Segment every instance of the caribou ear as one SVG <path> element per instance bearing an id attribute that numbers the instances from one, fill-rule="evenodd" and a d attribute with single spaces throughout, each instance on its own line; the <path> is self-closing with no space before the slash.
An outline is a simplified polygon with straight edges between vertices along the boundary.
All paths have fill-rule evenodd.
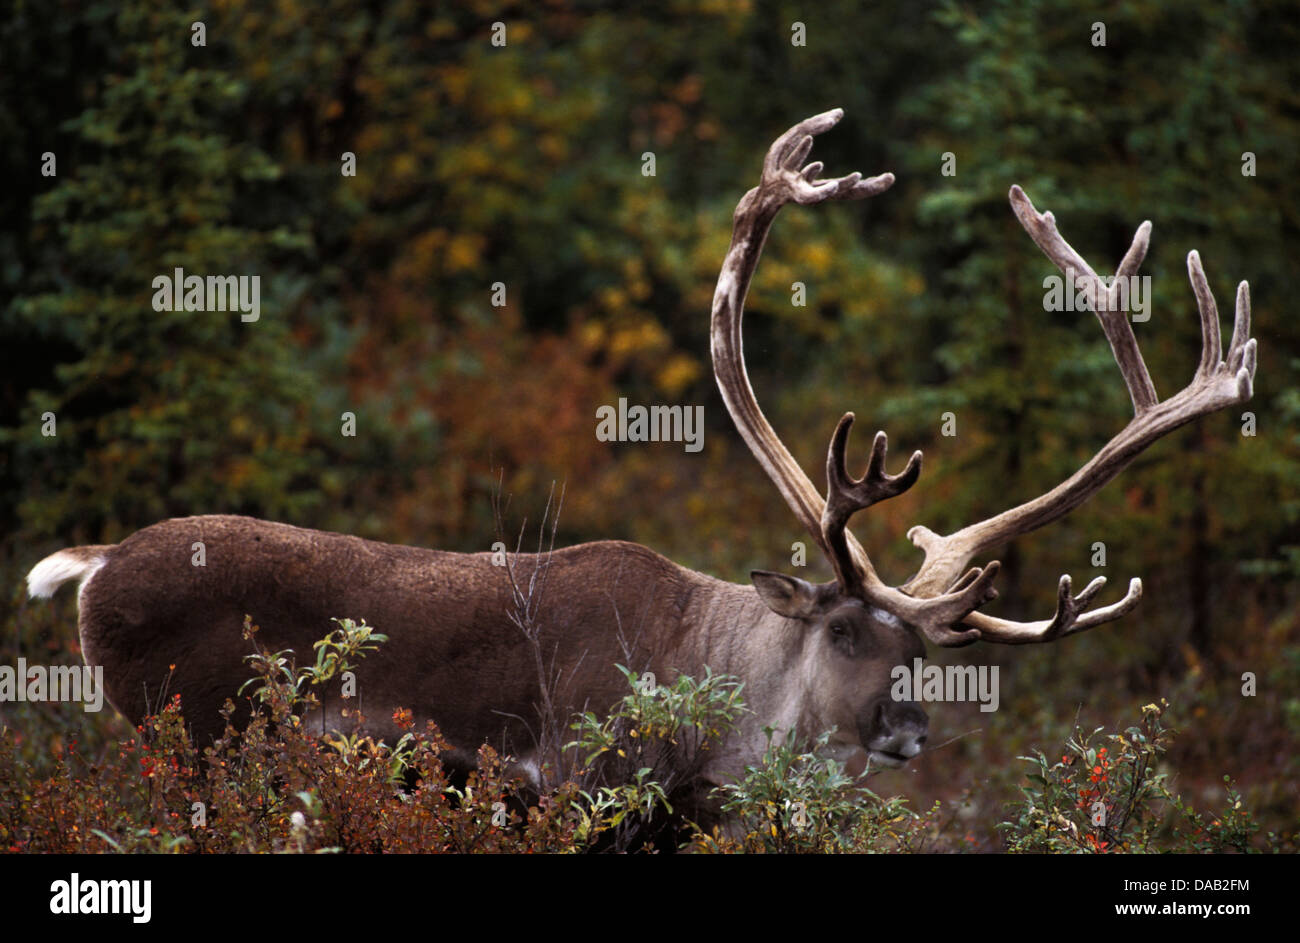
<path id="1" fill-rule="evenodd" d="M 775 613 L 789 618 L 806 619 L 816 615 L 820 608 L 821 589 L 816 585 L 784 574 L 768 571 L 756 570 L 751 572 L 751 581 L 766 605 Z"/>

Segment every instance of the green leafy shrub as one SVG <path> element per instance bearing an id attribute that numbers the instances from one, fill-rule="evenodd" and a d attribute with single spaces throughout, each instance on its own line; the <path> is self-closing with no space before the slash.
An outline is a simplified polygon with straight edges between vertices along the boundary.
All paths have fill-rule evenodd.
<path id="1" fill-rule="evenodd" d="M 632 689 L 603 720 L 590 711 L 580 714 L 571 726 L 577 738 L 565 747 L 578 751 L 585 772 L 600 784 L 582 794 L 587 803 L 579 810 L 582 820 L 578 836 L 589 843 L 604 833 L 603 845 L 614 851 L 626 851 L 675 834 L 703 813 L 708 814 L 702 778 L 704 768 L 745 709 L 741 696 L 742 684 L 733 677 L 713 674 L 707 668 L 703 680 L 680 674 L 668 687 L 618 665 Z"/>
<path id="2" fill-rule="evenodd" d="M 737 783 L 722 786 L 716 791 L 723 799 L 721 810 L 735 818 L 728 834 L 716 829 L 712 834 L 696 833 L 693 844 L 694 850 L 716 852 L 820 853 L 886 850 L 914 850 L 929 820 L 911 812 L 901 798 L 882 799 L 846 773 L 843 765 L 822 755 L 833 731 L 825 732 L 801 749 L 793 730 L 781 741 L 774 741 L 774 728 L 764 727 L 768 742 L 761 764 L 746 767 L 745 776 Z"/>
<path id="3" fill-rule="evenodd" d="M 1249 852 L 1258 827 L 1228 776 L 1226 804 L 1217 815 L 1207 816 L 1195 810 L 1169 786 L 1169 773 L 1157 770 L 1174 737 L 1174 731 L 1165 727 L 1162 718 L 1169 706 L 1162 698 L 1161 703 L 1144 705 L 1140 724 L 1100 737 L 1103 727 L 1086 733 L 1077 727 L 1059 761 L 1050 763 L 1041 750 L 1021 759 L 1033 766 L 1022 789 L 1024 800 L 1011 806 L 1011 818 L 1001 824 L 1009 850 L 1016 852 L 1096 853 L 1121 852 Z"/>

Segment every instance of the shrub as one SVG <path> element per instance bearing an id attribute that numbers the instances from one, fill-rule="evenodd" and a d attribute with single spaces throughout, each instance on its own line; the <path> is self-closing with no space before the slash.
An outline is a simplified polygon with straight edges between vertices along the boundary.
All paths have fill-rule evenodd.
<path id="1" fill-rule="evenodd" d="M 318 691 L 387 639 L 367 625 L 346 619 L 314 646 L 315 662 L 298 668 L 292 651 L 267 652 L 257 643 L 257 627 L 245 620 L 245 635 L 255 651 L 248 657 L 254 676 L 242 689 L 257 708 L 241 731 L 231 723 L 237 705 L 225 702 L 225 733 L 200 755 L 186 731 L 180 695 L 175 695 L 110 754 L 96 761 L 79 753 L 75 741 L 60 749 L 53 775 L 39 779 L 16 755 L 18 738 L 12 729 L 0 730 L 0 847 L 16 852 L 554 852 L 649 849 L 665 829 L 685 826 L 682 815 L 711 748 L 725 736 L 743 706 L 736 680 L 709 674 L 700 682 L 681 676 L 670 686 L 643 684 L 623 668 L 633 689 L 604 721 L 585 713 L 572 724 L 578 738 L 568 746 L 582 754 L 591 775 L 581 783 L 567 782 L 541 796 L 531 796 L 504 758 L 485 745 L 477 753 L 477 768 L 459 782 L 440 761 L 450 747 L 432 721 L 416 731 L 410 711 L 397 709 L 393 720 L 406 731 L 393 746 L 363 733 L 364 716 L 350 707 L 341 712 L 352 729 L 312 734 L 303 718 L 320 703 Z"/>
<path id="2" fill-rule="evenodd" d="M 722 786 L 716 791 L 723 799 L 721 810 L 735 818 L 728 829 L 715 829 L 712 835 L 699 831 L 691 843 L 694 850 L 716 852 L 818 853 L 888 850 L 914 850 L 930 820 L 908 810 L 904 799 L 883 799 L 846 774 L 843 765 L 822 755 L 833 731 L 827 731 L 802 748 L 793 730 L 782 741 L 774 741 L 774 729 L 766 726 L 767 745 L 761 765 L 746 767 L 744 777 L 737 783 Z"/>
<path id="3" fill-rule="evenodd" d="M 742 684 L 733 677 L 707 672 L 701 681 L 680 674 L 669 687 L 655 682 L 650 675 L 640 678 L 628 668 L 618 665 L 632 689 L 603 720 L 590 712 L 581 713 L 571 726 L 578 738 L 565 746 L 578 751 L 585 769 L 578 771 L 600 785 L 582 793 L 580 839 L 592 843 L 604 832 L 600 847 L 623 852 L 676 836 L 701 816 L 712 817 L 702 776 L 705 767 L 745 709 L 741 696 Z"/>
<path id="4" fill-rule="evenodd" d="M 237 705 L 226 701 L 224 734 L 200 754 L 187 734 L 180 695 L 174 695 L 113 749 L 92 758 L 74 741 L 59 744 L 51 775 L 36 774 L 13 729 L 0 730 L 0 848 L 13 852 L 283 853 L 656 851 L 815 853 L 909 851 L 962 846 L 942 839 L 938 803 L 923 815 L 911 811 L 903 799 L 879 797 L 824 754 L 830 731 L 807 743 L 768 729 L 765 756 L 736 782 L 711 790 L 701 774 L 745 710 L 738 680 L 707 672 L 703 680 L 681 675 L 665 686 L 618 665 L 631 689 L 604 718 L 585 711 L 569 724 L 575 738 L 564 747 L 573 777 L 538 794 L 526 787 L 507 760 L 484 745 L 470 774 L 455 776 L 441 762 L 450 747 L 432 721 L 417 730 L 410 710 L 394 711 L 402 736 L 392 745 L 364 733 L 361 711 L 344 707 L 345 729 L 311 733 L 303 718 L 321 702 L 317 692 L 386 640 L 363 622 L 344 619 L 314 647 L 314 662 L 298 668 L 293 651 L 266 652 L 257 644 L 257 628 L 246 620 L 253 677 L 244 687 L 256 708 L 242 731 L 230 723 Z M 1018 852 L 1251 851 L 1258 828 L 1230 780 L 1223 808 L 1213 815 L 1196 811 L 1174 791 L 1159 764 L 1174 734 L 1163 722 L 1167 703 L 1143 707 L 1141 722 L 1121 733 L 1075 732 L 1058 763 L 1035 751 L 1022 796 L 999 827 L 1009 850 Z"/>
<path id="5" fill-rule="evenodd" d="M 1103 727 L 1086 734 L 1077 727 L 1059 761 L 1050 763 L 1041 750 L 1021 759 L 1033 766 L 1023 790 L 1024 800 L 1011 806 L 1011 817 L 998 826 L 1005 834 L 1008 850 L 1018 852 L 1100 853 L 1161 851 L 1215 853 L 1252 851 L 1251 839 L 1259 829 L 1230 779 L 1225 776 L 1227 803 L 1217 815 L 1200 814 L 1170 788 L 1168 773 L 1158 770 L 1159 759 L 1167 752 L 1175 732 L 1165 727 L 1162 718 L 1169 706 L 1164 700 L 1142 707 L 1140 724 L 1099 737 Z"/>
<path id="6" fill-rule="evenodd" d="M 10 851 L 67 852 L 391 852 L 576 851 L 577 790 L 563 787 L 530 807 L 507 805 L 518 797 L 519 782 L 490 748 L 479 750 L 479 765 L 464 784 L 452 783 L 439 758 L 449 747 L 432 722 L 422 731 L 408 730 L 394 747 L 360 733 L 363 718 L 358 711 L 346 711 L 354 730 L 317 737 L 308 732 L 302 716 L 318 702 L 314 689 L 347 669 L 385 639 L 363 623 L 340 620 L 339 628 L 316 645 L 316 662 L 299 670 L 290 651 L 268 653 L 256 646 L 256 627 L 246 622 L 246 635 L 254 644 L 252 698 L 259 706 L 241 732 L 229 722 L 236 704 L 227 700 L 225 734 L 199 755 L 186 732 L 178 694 L 136 728 L 136 734 L 100 761 L 80 755 L 74 742 L 61 749 L 53 775 L 37 780 L 25 764 L 13 762 L 17 738 L 10 728 L 0 732 L 0 842 Z M 395 784 L 409 775 L 415 784 L 408 792 Z"/>

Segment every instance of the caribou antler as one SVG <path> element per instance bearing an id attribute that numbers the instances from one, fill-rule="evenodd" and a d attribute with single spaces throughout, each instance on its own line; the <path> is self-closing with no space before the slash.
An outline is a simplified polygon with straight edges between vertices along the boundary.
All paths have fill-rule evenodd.
<path id="1" fill-rule="evenodd" d="M 812 149 L 813 136 L 830 129 L 844 116 L 840 108 L 801 121 L 774 142 L 765 159 L 761 183 L 743 196 L 734 214 L 733 237 L 720 274 L 713 301 L 711 343 L 715 373 L 724 401 L 743 438 L 797 517 L 839 570 L 852 573 L 852 584 L 859 596 L 919 627 L 930 639 L 958 645 L 978 639 L 978 630 L 954 631 L 951 626 L 979 605 L 997 596 L 990 584 L 999 569 L 996 563 L 977 571 L 949 591 L 918 598 L 882 583 L 860 543 L 841 525 L 823 531 L 824 500 L 771 427 L 756 400 L 744 365 L 741 325 L 745 297 L 767 235 L 778 211 L 788 203 L 812 204 L 830 200 L 860 199 L 883 192 L 895 182 L 891 173 L 865 179 L 858 173 L 828 180 L 817 179 L 823 167 L 820 161 L 800 167 Z M 839 552 L 832 548 L 828 533 L 836 540 Z M 843 465 L 841 441 L 839 463 Z"/>
<path id="2" fill-rule="evenodd" d="M 1201 321 L 1203 346 L 1200 364 L 1188 387 L 1166 400 L 1159 401 L 1125 313 L 1117 309 L 1119 278 L 1109 288 L 1061 237 L 1051 213 L 1038 213 L 1020 187 L 1012 186 L 1009 199 L 1018 218 L 1038 246 L 1066 274 L 1083 283 L 1124 378 L 1134 406 L 1134 419 L 1073 476 L 1042 496 L 942 538 L 923 526 L 913 527 L 908 536 L 927 555 L 919 572 L 903 589 L 924 596 L 939 590 L 976 554 L 1055 521 L 1084 502 L 1122 471 L 1142 450 L 1167 433 L 1199 417 L 1251 398 L 1258 346 L 1250 334 L 1249 283 L 1239 283 L 1232 340 L 1224 360 L 1218 311 L 1196 251 L 1188 253 L 1187 266 Z M 1080 611 L 1099 585 L 1096 580 L 1076 599 L 1069 596 L 1068 576 L 1062 578 L 1057 614 L 1046 623 L 1016 623 L 977 613 L 963 620 L 986 640 L 1014 644 L 1052 640 L 1117 618 L 1134 608 L 1141 595 L 1141 581 L 1132 579 L 1128 594 L 1119 603 L 1086 614 Z M 1117 271 L 1118 278 L 1135 274 L 1145 255 L 1152 224 L 1143 221 Z"/>
<path id="3" fill-rule="evenodd" d="M 1149 443 L 1199 416 L 1250 398 L 1256 362 L 1256 341 L 1249 337 L 1249 294 L 1245 281 L 1238 288 L 1235 331 L 1224 361 L 1217 312 L 1196 252 L 1188 254 L 1188 267 L 1202 322 L 1203 354 L 1192 384 L 1174 397 L 1159 401 L 1125 313 L 1117 308 L 1119 281 L 1108 286 L 1058 233 L 1051 213 L 1039 214 L 1018 186 L 1009 193 L 1015 214 L 1044 253 L 1087 291 L 1133 400 L 1135 418 L 1077 473 L 1043 496 L 942 538 L 921 525 L 909 530 L 909 538 L 926 553 L 918 574 L 903 587 L 889 587 L 878 577 L 865 551 L 846 528 L 853 513 L 909 489 L 920 474 L 921 452 L 915 452 L 900 475 L 885 473 L 886 435 L 877 432 L 865 477 L 854 481 L 845 470 L 845 449 L 854 414 L 845 414 L 832 437 L 827 460 L 828 489 L 825 501 L 772 429 L 758 405 L 744 366 L 741 322 L 745 297 L 767 234 L 780 207 L 792 202 L 807 205 L 833 199 L 857 199 L 881 193 L 895 182 L 892 173 L 864 179 L 858 174 L 820 181 L 821 162 L 799 167 L 812 150 L 813 136 L 836 125 L 844 113 L 837 108 L 797 124 L 778 139 L 766 155 L 761 183 L 742 198 L 735 213 L 732 241 L 715 291 L 711 333 L 715 374 L 725 402 L 744 440 L 797 516 L 829 558 L 842 589 L 915 625 L 932 643 L 952 647 L 980 640 L 1013 644 L 1051 641 L 1118 618 L 1132 609 L 1141 596 L 1141 581 L 1133 579 L 1128 594 L 1116 604 L 1090 611 L 1086 608 L 1106 581 L 1099 577 L 1075 597 L 1069 575 L 1060 579 L 1057 610 L 1051 620 L 1020 624 L 974 611 L 997 595 L 991 584 L 999 569 L 997 561 L 962 572 L 974 555 L 1062 517 L 1110 481 Z M 1145 255 L 1151 226 L 1144 221 L 1116 273 L 1120 278 L 1135 274 Z"/>

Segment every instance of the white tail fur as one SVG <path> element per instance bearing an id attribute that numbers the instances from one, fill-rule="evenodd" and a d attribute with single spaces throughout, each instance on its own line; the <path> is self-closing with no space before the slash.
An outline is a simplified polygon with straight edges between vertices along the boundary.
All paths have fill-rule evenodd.
<path id="1" fill-rule="evenodd" d="M 82 587 L 106 561 L 109 547 L 99 546 L 85 546 L 61 550 L 39 562 L 30 572 L 27 577 L 29 596 L 33 598 L 47 598 L 53 595 L 61 585 L 71 580 L 78 580 Z"/>

